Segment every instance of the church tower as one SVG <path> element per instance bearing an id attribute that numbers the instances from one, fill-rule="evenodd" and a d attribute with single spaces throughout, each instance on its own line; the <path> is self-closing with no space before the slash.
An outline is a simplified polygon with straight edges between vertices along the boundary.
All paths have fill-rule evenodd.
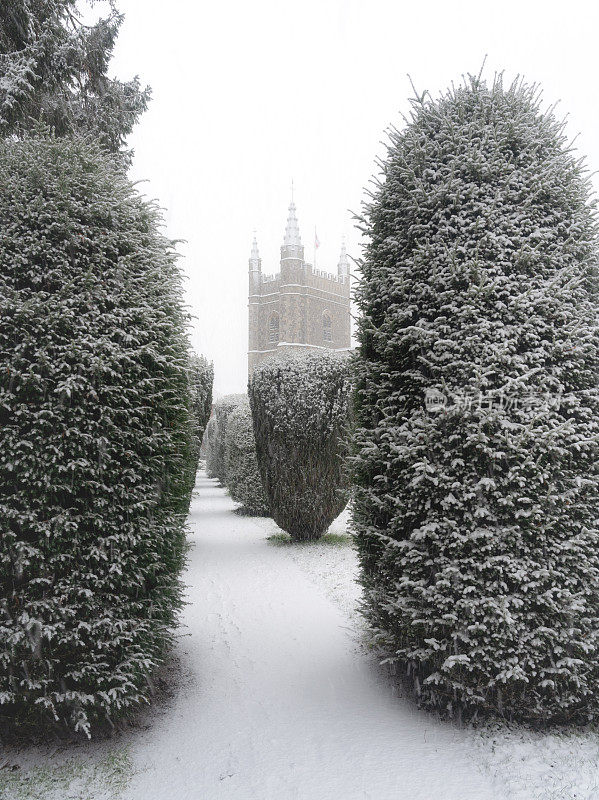
<path id="1" fill-rule="evenodd" d="M 305 261 L 295 203 L 292 195 L 282 247 L 280 251 L 280 270 L 275 274 L 263 275 L 256 237 L 254 237 L 249 265 L 249 316 L 248 367 L 250 374 L 256 364 L 273 355 L 288 350 L 321 349 L 350 350 L 350 287 L 349 264 L 344 241 L 335 274 L 315 268 Z"/>

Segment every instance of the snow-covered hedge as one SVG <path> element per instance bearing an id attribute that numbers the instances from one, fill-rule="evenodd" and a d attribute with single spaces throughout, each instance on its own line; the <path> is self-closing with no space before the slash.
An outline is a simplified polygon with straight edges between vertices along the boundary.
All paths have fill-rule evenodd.
<path id="1" fill-rule="evenodd" d="M 189 373 L 189 380 L 192 416 L 194 431 L 194 460 L 196 467 L 199 461 L 201 445 L 211 412 L 214 371 L 213 364 L 204 357 L 193 353 L 190 358 Z"/>
<path id="2" fill-rule="evenodd" d="M 312 353 L 291 355 L 267 361 L 257 366 L 249 382 L 249 392 L 259 467 L 273 519 L 297 541 L 318 539 L 344 508 L 348 499 L 346 466 L 349 395 L 349 358 L 325 350 Z"/>
<path id="3" fill-rule="evenodd" d="M 208 447 L 207 462 L 207 474 L 211 477 L 216 477 L 222 485 L 226 485 L 225 447 L 228 418 L 234 409 L 247 398 L 245 394 L 231 394 L 218 399 L 214 406 L 214 425 L 210 431 L 210 437 L 207 443 Z"/>
<path id="4" fill-rule="evenodd" d="M 37 138 L 17 143 L 0 143 L 0 556 L 0 718 L 36 724 L 43 718 L 62 721 L 88 735 L 94 722 L 115 717 L 149 697 L 152 670 L 165 658 L 181 596 L 179 575 L 184 559 L 184 521 L 188 506 L 191 447 L 188 383 L 188 346 L 180 276 L 172 244 L 159 232 L 160 212 L 140 197 L 119 166 L 91 140 Z"/>
<path id="5" fill-rule="evenodd" d="M 228 417 L 226 429 L 225 452 L 226 485 L 233 500 L 241 504 L 242 510 L 248 514 L 266 516 L 270 513 L 257 462 L 256 451 L 251 410 L 247 400 L 238 405 Z"/>
<path id="6" fill-rule="evenodd" d="M 216 477 L 216 460 L 217 450 L 216 446 L 217 430 L 216 418 L 213 412 L 207 424 L 202 444 L 202 449 L 205 454 L 206 462 L 206 472 L 208 477 L 212 478 Z"/>
<path id="7" fill-rule="evenodd" d="M 381 179 L 364 211 L 363 227 L 369 238 L 357 294 L 360 309 L 355 521 L 368 616 L 383 648 L 407 668 L 422 703 L 451 712 L 488 712 L 533 721 L 597 719 L 599 707 L 599 448 L 597 224 L 587 175 L 566 142 L 563 125 L 540 107 L 537 90 L 519 82 L 505 89 L 499 77 L 491 86 L 476 79 L 438 99 L 414 100 L 412 118 L 401 132 L 392 131 Z"/>

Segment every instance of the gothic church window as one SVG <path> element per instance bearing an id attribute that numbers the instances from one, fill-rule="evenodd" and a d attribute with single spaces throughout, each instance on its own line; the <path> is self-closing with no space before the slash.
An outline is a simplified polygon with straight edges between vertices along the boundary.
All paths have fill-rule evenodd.
<path id="1" fill-rule="evenodd" d="M 271 315 L 269 322 L 269 343 L 278 343 L 279 339 L 279 316 L 277 312 Z"/>
<path id="2" fill-rule="evenodd" d="M 323 340 L 328 342 L 332 341 L 332 321 L 330 316 L 328 312 L 323 313 Z"/>

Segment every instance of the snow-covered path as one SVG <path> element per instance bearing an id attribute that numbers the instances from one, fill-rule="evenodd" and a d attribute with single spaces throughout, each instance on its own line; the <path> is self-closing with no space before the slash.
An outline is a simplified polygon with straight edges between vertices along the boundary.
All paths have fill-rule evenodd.
<path id="1" fill-rule="evenodd" d="M 487 778 L 481 773 L 467 749 L 468 738 L 451 726 L 442 724 L 395 695 L 372 659 L 356 643 L 349 630 L 350 620 L 311 582 L 286 549 L 267 543 L 263 526 L 257 521 L 233 514 L 233 503 L 215 483 L 200 474 L 191 516 L 193 547 L 186 579 L 190 603 L 183 618 L 189 635 L 182 640 L 179 650 L 190 677 L 171 707 L 134 741 L 131 752 L 135 772 L 124 796 L 133 800 L 144 798 L 210 800 L 486 800 L 495 797 Z"/>

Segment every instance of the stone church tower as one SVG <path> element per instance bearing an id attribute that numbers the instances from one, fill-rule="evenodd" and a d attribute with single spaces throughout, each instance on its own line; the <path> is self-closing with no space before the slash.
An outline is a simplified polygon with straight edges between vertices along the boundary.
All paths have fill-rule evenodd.
<path id="1" fill-rule="evenodd" d="M 348 258 L 343 244 L 336 275 L 315 268 L 304 260 L 304 248 L 301 241 L 295 205 L 292 198 L 289 210 L 284 240 L 281 250 L 280 271 L 274 275 L 264 275 L 255 236 L 249 261 L 249 328 L 248 367 L 250 375 L 255 366 L 266 358 L 284 350 L 323 349 L 350 350 L 350 283 Z"/>

